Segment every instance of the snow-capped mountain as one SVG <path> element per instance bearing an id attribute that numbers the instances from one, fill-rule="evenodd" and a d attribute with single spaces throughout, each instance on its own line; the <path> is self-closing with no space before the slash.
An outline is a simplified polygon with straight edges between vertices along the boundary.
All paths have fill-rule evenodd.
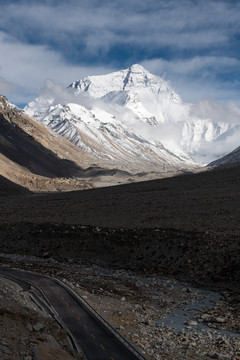
<path id="1" fill-rule="evenodd" d="M 92 159 L 83 151 L 77 148 L 59 135 L 55 133 L 51 133 L 45 127 L 29 117 L 20 109 L 8 101 L 5 97 L 0 95 L 0 173 L 1 183 L 3 177 L 17 184 L 35 191 L 54 191 L 58 189 L 66 190 L 81 189 L 92 187 L 91 179 L 91 173 L 96 172 L 98 169 L 87 170 Z M 15 191 L 13 186 L 13 192 Z"/>
<path id="2" fill-rule="evenodd" d="M 210 163 L 209 166 L 212 167 L 226 167 L 239 166 L 240 162 L 240 147 L 239 147 L 235 149 L 235 150 L 221 158 Z"/>
<path id="3" fill-rule="evenodd" d="M 99 99 L 108 104 L 118 105 L 130 109 L 137 118 L 141 121 L 145 121 L 151 124 L 155 124 L 158 122 L 165 122 L 166 120 L 170 120 L 171 116 L 169 118 L 169 106 L 179 110 L 179 104 L 182 104 L 181 98 L 178 96 L 164 80 L 151 74 L 140 65 L 136 64 L 127 69 L 106 75 L 98 76 L 91 76 L 79 81 L 74 82 L 68 87 L 75 90 L 75 94 L 87 94 L 96 99 Z M 179 114 L 180 118 L 183 114 Z"/>
<path id="4" fill-rule="evenodd" d="M 58 104 L 49 106 L 43 114 L 42 109 L 38 112 L 36 110 L 36 103 L 40 100 L 36 100 L 34 103 L 29 104 L 27 110 L 28 114 L 33 116 L 52 130 L 63 136 L 94 158 L 96 162 L 100 161 L 109 167 L 127 170 L 135 173 L 142 171 L 162 171 L 163 169 L 182 168 L 193 165 L 193 161 L 189 157 L 182 155 L 177 156 L 168 150 L 160 143 L 154 143 L 141 136 L 136 134 L 133 130 L 126 126 L 112 114 L 100 108 L 95 108 L 90 110 L 83 106 L 75 103 L 69 103 L 65 105 Z M 42 105 L 44 99 L 40 99 Z"/>
<path id="5" fill-rule="evenodd" d="M 102 76 L 89 76 L 81 80 L 73 82 L 65 91 L 66 95 L 66 101 L 59 101 L 55 94 L 47 98 L 41 97 L 36 99 L 25 108 L 25 112 L 39 121 L 54 131 L 68 139 L 87 153 L 111 166 L 130 170 L 135 172 L 140 170 L 153 171 L 164 167 L 168 168 L 172 166 L 176 168 L 193 166 L 197 162 L 203 162 L 207 163 L 214 159 L 214 148 L 223 137 L 229 138 L 231 132 L 235 133 L 236 124 L 210 118 L 207 112 L 199 115 L 196 106 L 184 102 L 165 80 L 150 73 L 140 65 L 136 64 L 127 69 Z"/>

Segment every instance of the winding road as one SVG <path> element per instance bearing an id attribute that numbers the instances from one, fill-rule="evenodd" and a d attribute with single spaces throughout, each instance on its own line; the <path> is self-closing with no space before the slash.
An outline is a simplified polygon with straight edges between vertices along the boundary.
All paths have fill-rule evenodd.
<path id="1" fill-rule="evenodd" d="M 80 348 L 88 360 L 146 360 L 146 358 L 97 314 L 84 300 L 65 284 L 56 279 L 34 273 L 12 269 L 5 267 L 0 267 L 0 274 L 17 282 L 24 287 L 34 288 L 40 290 L 48 304 L 50 313 L 55 313 L 60 321 L 66 328 L 74 342 L 77 348 Z"/>

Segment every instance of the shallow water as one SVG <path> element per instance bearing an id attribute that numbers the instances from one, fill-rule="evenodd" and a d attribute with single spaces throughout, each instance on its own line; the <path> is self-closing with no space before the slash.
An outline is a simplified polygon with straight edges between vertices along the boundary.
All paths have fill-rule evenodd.
<path id="1" fill-rule="evenodd" d="M 225 330 L 221 330 L 213 328 L 208 326 L 204 323 L 198 321 L 194 314 L 200 310 L 208 311 L 208 309 L 213 307 L 215 302 L 220 300 L 221 296 L 220 294 L 216 292 L 200 290 L 196 289 L 191 289 L 192 291 L 197 292 L 201 295 L 201 299 L 189 304 L 176 308 L 165 318 L 158 321 L 157 325 L 165 324 L 169 328 L 174 329 L 179 332 L 183 330 L 187 332 L 193 330 L 197 332 L 210 332 L 211 336 L 215 337 L 219 335 L 229 337 L 234 337 L 240 338 L 240 334 L 231 331 Z M 196 321 L 198 325 L 190 325 L 185 324 L 190 321 Z"/>

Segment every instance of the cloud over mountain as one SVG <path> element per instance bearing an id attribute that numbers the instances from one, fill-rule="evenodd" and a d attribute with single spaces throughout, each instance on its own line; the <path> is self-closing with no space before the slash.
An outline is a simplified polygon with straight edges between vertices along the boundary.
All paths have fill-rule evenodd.
<path id="1" fill-rule="evenodd" d="M 237 1 L 222 1 L 185 0 L 180 2 L 176 0 L 164 1 L 151 0 L 140 2 L 136 0 L 130 1 L 81 1 L 71 0 L 66 3 L 56 1 L 14 0 L 10 2 L 1 0 L 0 49 L 1 47 L 0 76 L 7 81 L 16 84 L 18 89 L 14 91 L 12 100 L 19 102 L 29 101 L 31 96 L 41 87 L 46 79 L 51 79 L 65 86 L 75 78 L 93 74 L 103 74 L 129 66 L 133 63 L 141 63 L 149 70 L 161 76 L 165 73 L 167 77 L 186 100 L 195 101 L 202 97 L 209 96 L 219 101 L 232 100 L 238 101 L 238 95 L 240 86 L 239 57 L 239 27 L 240 5 Z"/>
<path id="2" fill-rule="evenodd" d="M 127 69 L 100 76 L 89 76 L 73 82 L 67 89 L 48 80 L 41 92 L 41 97 L 32 102 L 27 106 L 26 111 L 31 115 L 80 146 L 86 148 L 86 143 L 82 142 L 83 135 L 78 131 L 86 133 L 96 141 L 107 134 L 122 139 L 123 145 L 128 137 L 135 140 L 158 147 L 163 145 L 174 154 L 186 159 L 190 155 L 196 160 L 205 164 L 233 150 L 239 145 L 240 125 L 239 115 L 240 109 L 236 103 L 232 102 L 225 106 L 209 98 L 201 100 L 196 104 L 184 102 L 167 81 L 150 73 L 140 65 L 136 64 Z"/>

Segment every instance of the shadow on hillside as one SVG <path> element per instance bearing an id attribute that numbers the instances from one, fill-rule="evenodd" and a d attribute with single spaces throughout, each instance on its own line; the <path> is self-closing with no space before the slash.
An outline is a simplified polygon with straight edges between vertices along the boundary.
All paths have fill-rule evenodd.
<path id="1" fill-rule="evenodd" d="M 5 157 L 29 170 L 35 174 L 50 177 L 67 177 L 80 176 L 83 171 L 81 167 L 69 160 L 61 159 L 54 153 L 50 150 L 46 148 L 25 132 L 15 124 L 12 124 L 5 120 L 1 114 L 0 116 L 0 151 Z"/>

